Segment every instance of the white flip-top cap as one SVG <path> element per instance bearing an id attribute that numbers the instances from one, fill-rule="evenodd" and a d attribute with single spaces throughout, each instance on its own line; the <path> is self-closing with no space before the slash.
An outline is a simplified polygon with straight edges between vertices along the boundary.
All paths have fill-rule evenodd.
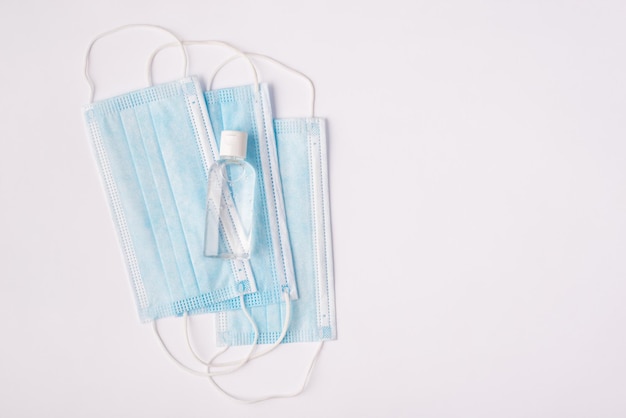
<path id="1" fill-rule="evenodd" d="M 228 157 L 245 158 L 247 150 L 247 132 L 230 130 L 225 130 L 221 132 L 220 145 L 220 157 Z"/>

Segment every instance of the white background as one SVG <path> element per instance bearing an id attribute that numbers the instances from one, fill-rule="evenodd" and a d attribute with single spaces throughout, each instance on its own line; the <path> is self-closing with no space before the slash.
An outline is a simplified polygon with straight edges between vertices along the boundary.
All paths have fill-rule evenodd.
<path id="1" fill-rule="evenodd" d="M 317 1 L 313 2 L 273 1 L 116 0 L 107 2 L 3 0 L 0 6 L 1 65 L 0 121 L 0 416 L 5 417 L 546 417 L 626 417 L 626 214 L 626 3 L 622 1 Z M 237 404 L 216 393 L 208 381 L 182 373 L 164 356 L 149 326 L 139 324 L 127 277 L 79 109 L 89 98 L 82 72 L 86 47 L 97 34 L 126 23 L 159 23 L 187 39 L 222 39 L 245 50 L 268 54 L 307 73 L 317 83 L 317 114 L 327 117 L 339 339 L 326 345 L 307 391 L 301 397 L 250 406 Z M 98 99 L 145 86 L 145 61 L 152 49 L 170 39 L 154 30 L 121 33 L 96 45 L 92 59 Z M 294 388 L 302 377 L 314 346 L 294 343 L 221 382 L 232 390 L 251 395 Z M 309 95 L 298 79 L 263 66 L 262 77 L 273 84 L 276 116 L 306 116 Z M 197 48 L 191 51 L 191 73 L 205 76 L 227 54 L 217 49 Z M 180 78 L 180 57 L 173 50 L 157 58 L 157 82 Z M 203 351 L 213 350 L 210 318 L 194 321 L 195 336 Z M 162 325 L 173 348 L 183 353 L 182 322 L 168 319 Z M 250 82 L 243 67 L 238 84 Z"/>

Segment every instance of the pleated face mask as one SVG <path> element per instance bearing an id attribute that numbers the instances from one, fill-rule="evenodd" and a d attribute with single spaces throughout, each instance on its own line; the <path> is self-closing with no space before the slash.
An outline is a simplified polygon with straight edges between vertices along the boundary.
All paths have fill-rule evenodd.
<path id="1" fill-rule="evenodd" d="M 281 342 L 308 342 L 336 339 L 336 324 L 328 184 L 327 165 L 327 149 L 324 120 L 319 118 L 303 118 L 299 119 L 279 119 L 274 121 L 278 153 L 290 239 L 292 246 L 299 299 L 292 302 L 288 328 Z M 251 344 L 256 337 L 256 333 L 249 321 L 241 312 L 232 311 L 220 313 L 217 327 L 218 343 L 224 345 L 238 345 Z M 251 315 L 258 328 L 258 343 L 269 344 L 280 340 L 285 320 L 285 305 L 275 304 L 250 308 Z"/>
<path id="2" fill-rule="evenodd" d="M 148 88 L 85 106 L 84 113 L 89 135 L 92 140 L 134 291 L 141 321 L 146 321 L 172 315 L 177 315 L 235 297 L 242 293 L 256 290 L 250 266 L 246 261 L 232 260 L 228 263 L 203 256 L 203 226 L 205 214 L 206 174 L 213 155 L 207 148 L 215 148 L 216 144 L 210 144 L 206 124 L 207 116 L 199 85 L 194 78 L 187 79 Z"/>
<path id="3" fill-rule="evenodd" d="M 286 298 L 293 300 L 298 299 L 298 292 L 284 206 L 282 181 L 279 171 L 271 104 L 267 84 L 259 83 L 255 67 L 246 55 L 239 51 L 238 56 L 246 59 L 255 78 L 255 84 L 214 90 L 210 89 L 213 79 L 209 83 L 209 89 L 204 94 L 208 111 L 209 131 L 212 140 L 219 144 L 221 131 L 241 131 L 246 133 L 248 137 L 246 161 L 251 164 L 257 174 L 255 191 L 252 242 L 249 262 L 254 276 L 257 291 L 243 295 L 246 306 L 262 306 L 284 302 Z M 234 298 L 192 311 L 191 314 L 239 310 L 242 306 L 240 298 Z M 219 41 L 183 41 L 184 46 L 219 46 L 233 49 L 230 45 Z M 175 44 L 166 44 L 154 51 L 148 65 L 151 69 L 155 57 L 164 49 L 179 46 Z"/>
<path id="4" fill-rule="evenodd" d="M 281 302 L 285 293 L 292 299 L 296 299 L 298 295 L 294 276 L 292 252 L 285 215 L 285 208 L 283 200 L 283 188 L 279 171 L 275 134 L 272 122 L 272 113 L 267 85 L 261 84 L 259 89 L 254 85 L 214 90 L 204 92 L 214 137 L 219 139 L 219 132 L 226 130 L 245 131 L 248 135 L 248 151 L 246 159 L 255 169 L 258 174 L 255 201 L 261 203 L 255 207 L 253 218 L 255 232 L 252 236 L 250 263 L 257 283 L 257 292 L 246 295 L 244 299 L 247 306 L 267 305 Z M 239 304 L 239 300 L 232 300 L 234 304 Z M 221 311 L 230 309 L 215 309 Z"/>
<path id="5" fill-rule="evenodd" d="M 240 308 L 240 296 L 257 291 L 253 270 L 248 260 L 227 260 L 205 257 L 203 251 L 208 166 L 218 157 L 216 139 L 198 82 L 195 78 L 186 78 L 179 81 L 158 85 L 91 104 L 83 109 L 89 137 L 92 142 L 131 280 L 140 317 L 144 321 L 185 313 L 214 311 Z M 281 190 L 278 176 L 274 176 L 275 183 L 268 183 L 263 171 L 258 180 L 264 184 L 256 197 L 262 211 L 254 233 L 270 251 L 258 269 L 269 273 L 292 298 L 297 297 L 293 274 L 293 268 L 281 197 L 274 192 Z M 268 136 L 257 128 L 263 121 L 259 94 L 253 94 L 253 102 L 224 113 L 232 120 L 247 121 L 239 129 L 248 131 L 261 144 L 250 148 L 257 151 L 256 159 L 263 165 L 271 155 L 263 151 L 268 147 L 261 141 Z M 225 220 L 233 223 L 237 221 L 235 216 Z M 89 82 L 88 69 L 88 53 L 86 67 L 86 75 Z M 224 226 L 236 230 L 236 225 Z"/>
<path id="6" fill-rule="evenodd" d="M 241 51 L 238 56 L 246 58 L 254 75 L 255 83 L 250 85 L 204 91 L 204 97 L 208 111 L 209 137 L 219 146 L 222 131 L 241 131 L 247 134 L 247 154 L 245 160 L 254 168 L 256 175 L 251 251 L 249 261 L 256 285 L 256 291 L 243 295 L 246 306 L 262 306 L 279 303 L 287 298 L 293 300 L 298 298 L 297 284 L 295 280 L 293 259 L 287 225 L 281 180 L 278 162 L 271 104 L 267 84 L 259 83 L 255 67 Z M 233 298 L 222 302 L 208 305 L 190 312 L 193 314 L 237 310 L 242 307 L 240 298 Z M 183 41 L 183 45 L 225 46 L 232 49 L 228 44 L 217 41 Z M 154 51 L 148 65 L 151 69 L 155 57 L 164 49 L 178 45 L 169 43 Z"/>
<path id="7" fill-rule="evenodd" d="M 336 317 L 327 161 L 327 149 L 325 123 L 322 118 L 306 118 L 278 119 L 273 121 L 285 207 L 299 297 L 290 304 L 266 304 L 256 307 L 248 302 L 255 294 L 245 296 L 246 305 L 250 306 L 251 322 L 247 312 L 219 312 L 217 324 L 217 340 L 219 345 L 278 344 L 285 342 L 325 341 L 336 339 Z M 247 55 L 269 61 L 305 79 L 310 85 L 312 93 L 311 114 L 314 114 L 315 90 L 312 81 L 303 74 L 265 55 L 247 53 Z M 216 93 L 207 93 L 209 112 L 213 113 L 211 102 Z M 218 67 L 218 71 L 238 57 L 233 57 Z"/>

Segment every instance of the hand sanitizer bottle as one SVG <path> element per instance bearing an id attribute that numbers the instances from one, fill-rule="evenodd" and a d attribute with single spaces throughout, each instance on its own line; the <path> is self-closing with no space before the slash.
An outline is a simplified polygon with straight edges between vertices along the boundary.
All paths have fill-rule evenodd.
<path id="1" fill-rule="evenodd" d="M 248 259 L 250 255 L 254 195 L 255 191 L 256 175 L 254 168 L 244 160 L 247 149 L 247 133 L 240 131 L 228 131 L 221 131 L 219 159 L 209 168 L 208 183 L 206 224 L 204 252 L 206 256 L 233 259 Z"/>

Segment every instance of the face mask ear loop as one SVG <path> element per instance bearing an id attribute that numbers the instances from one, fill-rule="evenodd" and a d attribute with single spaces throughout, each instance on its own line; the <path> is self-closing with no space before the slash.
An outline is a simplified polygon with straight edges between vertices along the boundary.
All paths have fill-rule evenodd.
<path id="1" fill-rule="evenodd" d="M 86 52 L 84 66 L 84 73 L 85 79 L 89 86 L 90 94 L 89 103 L 92 103 L 95 95 L 95 86 L 90 74 L 89 63 L 91 52 L 94 45 L 98 40 L 118 32 L 129 29 L 138 28 L 145 28 L 156 29 L 167 33 L 173 37 L 177 42 L 171 45 L 180 47 L 183 54 L 184 66 L 184 75 L 187 76 L 188 64 L 188 60 L 186 52 L 180 39 L 172 32 L 158 25 L 144 24 L 127 24 L 100 34 L 92 40 Z M 150 85 L 152 85 L 150 78 Z"/>
<path id="2" fill-rule="evenodd" d="M 252 355 L 249 360 L 251 360 L 259 358 L 268 354 L 278 347 L 282 342 L 285 337 L 290 325 L 292 312 L 291 299 L 288 291 L 283 292 L 283 297 L 285 304 L 285 316 L 281 333 L 274 343 L 270 346 L 263 350 L 260 350 Z M 221 362 L 216 362 L 214 361 L 221 353 L 213 357 L 210 362 L 205 363 L 209 368 L 214 367 L 223 367 L 235 365 L 239 361 Z"/>
<path id="3" fill-rule="evenodd" d="M 257 100 L 260 100 L 260 86 L 258 71 L 249 57 L 237 48 L 223 41 L 209 40 L 192 40 L 190 41 L 182 41 L 182 45 L 187 46 L 203 45 L 208 46 L 219 46 L 227 48 L 235 52 L 237 56 L 245 59 L 249 65 L 253 75 L 255 87 L 255 96 Z M 163 45 L 155 50 L 151 55 L 148 62 L 147 71 L 147 77 L 150 83 L 152 83 L 152 69 L 154 60 L 161 51 L 168 48 L 177 46 L 179 44 L 173 43 Z M 213 80 L 211 79 L 211 85 Z"/>
<path id="4" fill-rule="evenodd" d="M 214 372 L 206 372 L 193 369 L 184 364 L 174 356 L 165 343 L 158 329 L 157 320 L 153 321 L 153 329 L 162 347 L 166 353 L 175 363 L 178 367 L 187 372 L 200 377 L 210 377 L 228 374 L 233 372 L 244 366 L 250 359 L 254 351 L 255 351 L 258 339 L 258 328 L 244 303 L 243 295 L 240 295 L 240 302 L 242 306 L 242 310 L 254 329 L 254 339 L 250 349 L 246 357 L 239 361 L 236 366 L 230 369 Z M 217 355 L 222 354 L 228 347 L 217 353 Z"/>
<path id="5" fill-rule="evenodd" d="M 314 369 L 318 360 L 322 349 L 324 345 L 324 341 L 321 341 L 318 346 L 310 363 L 305 377 L 299 389 L 291 393 L 269 395 L 257 398 L 248 398 L 236 395 L 227 391 L 218 384 L 212 376 L 208 378 L 219 391 L 230 398 L 242 403 L 248 404 L 252 404 L 261 402 L 272 399 L 286 398 L 295 397 L 301 394 L 307 387 Z M 210 360 L 212 361 L 218 356 L 216 355 Z"/>
<path id="6" fill-rule="evenodd" d="M 264 350 L 255 353 L 249 357 L 249 361 L 263 356 L 274 350 L 275 348 L 279 346 L 285 337 L 291 321 L 291 300 L 288 292 L 284 292 L 283 295 L 285 303 L 285 308 L 286 312 L 281 333 L 275 342 L 271 346 Z M 188 330 L 188 315 L 185 315 L 185 333 L 187 344 L 189 349 L 197 360 L 210 368 L 211 367 L 221 367 L 237 365 L 240 361 L 234 361 L 218 363 L 213 361 L 209 362 L 202 359 L 193 347 Z M 228 345 L 224 350 L 213 357 L 215 359 L 225 352 L 229 347 Z"/>
<path id="7" fill-rule="evenodd" d="M 303 73 L 271 57 L 261 54 L 253 53 L 249 52 L 245 52 L 245 56 L 252 57 L 263 59 L 273 63 L 294 74 L 301 77 L 309 84 L 311 91 L 311 109 L 310 111 L 311 117 L 315 117 L 315 109 L 316 93 L 314 84 L 312 80 L 307 76 Z M 219 72 L 227 65 L 231 62 L 241 57 L 239 56 L 232 56 L 220 65 L 216 70 L 209 83 L 209 90 L 211 90 L 213 81 Z"/>
<path id="8" fill-rule="evenodd" d="M 185 327 L 184 326 L 185 332 L 185 336 L 188 348 L 197 361 L 207 366 L 207 361 L 201 358 L 194 348 L 191 342 L 189 331 L 189 316 L 186 312 L 184 315 Z M 226 351 L 230 346 L 227 345 L 222 351 L 217 354 L 219 355 Z"/>

